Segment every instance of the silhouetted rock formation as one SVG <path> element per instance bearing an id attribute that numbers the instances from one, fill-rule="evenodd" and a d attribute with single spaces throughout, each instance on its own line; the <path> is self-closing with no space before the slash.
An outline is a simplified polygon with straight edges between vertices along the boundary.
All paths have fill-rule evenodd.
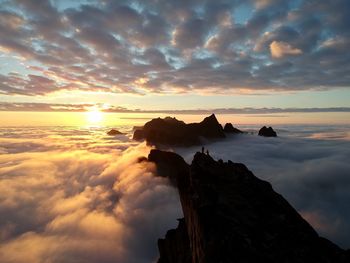
<path id="1" fill-rule="evenodd" d="M 283 197 L 274 191 L 269 183 L 259 179 L 250 172 L 244 164 L 230 162 L 217 162 L 208 155 L 197 152 L 190 166 L 182 158 L 174 153 L 163 152 L 159 150 L 152 150 L 148 157 L 149 161 L 156 162 L 159 176 L 169 176 L 171 180 L 177 187 L 179 192 L 184 215 L 184 219 L 175 230 L 169 230 L 164 240 L 160 239 L 158 243 L 160 254 L 159 263 L 171 263 L 190 262 L 194 263 L 241 262 L 274 262 L 278 263 L 303 262 L 313 263 L 332 262 L 350 262 L 349 253 L 343 250 L 328 240 L 320 237 L 314 230 L 295 210 Z"/>
<path id="2" fill-rule="evenodd" d="M 176 153 L 158 150 L 151 150 L 151 151 L 148 156 L 148 161 L 153 162 L 157 164 L 157 175 L 160 176 L 164 177 L 168 177 L 175 187 L 177 184 L 178 178 L 179 178 L 184 175 L 185 175 L 186 177 L 189 172 L 189 166 L 180 155 L 176 154 Z M 174 169 L 172 168 L 177 167 Z"/>
<path id="3" fill-rule="evenodd" d="M 167 117 L 163 119 L 159 118 L 153 119 L 145 124 L 143 128 L 135 131 L 133 137 L 135 140 L 139 140 L 146 139 L 147 142 L 151 144 L 158 144 L 171 145 L 186 146 L 198 144 L 200 143 L 200 137 L 211 139 L 224 138 L 225 136 L 222 126 L 218 122 L 214 114 L 212 114 L 199 123 L 194 123 L 186 124 L 182 121 L 180 121 L 175 118 Z"/>
<path id="4" fill-rule="evenodd" d="M 138 129 L 134 131 L 133 138 L 135 140 L 143 140 L 145 138 L 145 134 L 143 130 L 144 129 Z"/>
<path id="5" fill-rule="evenodd" d="M 183 218 L 179 220 L 178 228 L 169 230 L 166 234 L 165 239 L 159 239 L 158 244 L 160 256 L 158 263 L 192 263 L 190 245 L 185 222 Z"/>
<path id="6" fill-rule="evenodd" d="M 268 128 L 265 126 L 263 126 L 259 131 L 258 135 L 260 136 L 269 137 L 277 137 L 277 133 L 271 128 L 273 127 L 268 127 Z"/>
<path id="7" fill-rule="evenodd" d="M 123 133 L 115 129 L 111 129 L 111 130 L 107 132 L 107 134 L 112 136 L 117 135 L 122 135 Z"/>
<path id="8" fill-rule="evenodd" d="M 143 129 L 143 126 L 133 126 L 133 131 Z"/>
<path id="9" fill-rule="evenodd" d="M 229 133 L 239 134 L 243 133 L 242 131 L 234 127 L 233 126 L 231 123 L 226 123 L 224 127 L 224 132 Z"/>

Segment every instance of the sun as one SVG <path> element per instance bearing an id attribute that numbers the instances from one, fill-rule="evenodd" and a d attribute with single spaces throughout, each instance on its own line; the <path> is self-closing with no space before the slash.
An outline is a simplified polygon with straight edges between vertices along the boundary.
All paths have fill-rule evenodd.
<path id="1" fill-rule="evenodd" d="M 93 110 L 86 112 L 87 120 L 90 123 L 96 124 L 102 121 L 103 117 L 103 116 L 102 112 L 96 109 L 93 109 Z"/>

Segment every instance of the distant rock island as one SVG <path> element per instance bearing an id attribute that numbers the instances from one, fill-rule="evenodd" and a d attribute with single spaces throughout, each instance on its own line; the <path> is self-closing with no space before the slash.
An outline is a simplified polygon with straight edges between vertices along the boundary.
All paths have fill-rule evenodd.
<path id="1" fill-rule="evenodd" d="M 260 136 L 269 137 L 277 137 L 277 133 L 274 131 L 272 127 L 268 127 L 268 128 L 265 126 L 263 126 L 259 131 L 258 135 Z"/>
<path id="2" fill-rule="evenodd" d="M 153 144 L 161 144 L 177 146 L 189 146 L 199 144 L 201 143 L 201 138 L 208 139 L 218 139 L 226 137 L 223 128 L 217 120 L 214 113 L 199 123 L 193 123 L 187 124 L 182 121 L 180 121 L 175 118 L 167 117 L 163 119 L 161 118 L 153 119 L 145 124 L 142 128 L 135 130 L 133 138 L 136 140 L 141 140 L 145 139 L 148 143 Z"/>
<path id="3" fill-rule="evenodd" d="M 134 132 L 133 137 L 134 140 L 146 140 L 148 144 L 157 145 L 182 146 L 189 146 L 201 144 L 203 139 L 209 140 L 226 138 L 226 135 L 231 134 L 240 134 L 247 133 L 236 128 L 230 123 L 225 124 L 224 129 L 221 125 L 214 114 L 212 114 L 199 123 L 192 123 L 186 124 L 185 122 L 178 120 L 174 117 L 169 117 L 152 119 L 143 126 L 136 126 L 133 128 Z M 258 134 L 261 136 L 272 137 L 276 137 L 277 133 L 270 127 L 268 128 L 264 126 L 260 129 Z"/>
<path id="4" fill-rule="evenodd" d="M 224 127 L 224 131 L 225 133 L 240 134 L 244 132 L 236 128 L 230 123 L 226 123 Z"/>
<path id="5" fill-rule="evenodd" d="M 252 174 L 245 165 L 239 163 L 216 161 L 208 154 L 197 152 L 190 166 L 181 157 L 174 153 L 157 150 L 151 150 L 147 160 L 156 164 L 159 176 L 169 177 L 170 181 L 177 187 L 180 197 L 184 218 L 179 220 L 178 228 L 167 231 L 165 239 L 159 239 L 158 244 L 160 256 L 158 263 L 207 263 L 230 262 L 239 263 L 260 262 L 287 263 L 295 262 L 320 263 L 326 262 L 339 263 L 350 262 L 350 252 L 342 249 L 328 240 L 319 236 L 315 231 L 282 196 L 274 191 L 269 183 L 259 179 Z M 210 122 L 216 124 L 212 116 Z"/>
<path id="6" fill-rule="evenodd" d="M 115 129 L 111 129 L 111 130 L 107 132 L 107 134 L 112 136 L 119 135 L 123 135 L 123 133 Z"/>

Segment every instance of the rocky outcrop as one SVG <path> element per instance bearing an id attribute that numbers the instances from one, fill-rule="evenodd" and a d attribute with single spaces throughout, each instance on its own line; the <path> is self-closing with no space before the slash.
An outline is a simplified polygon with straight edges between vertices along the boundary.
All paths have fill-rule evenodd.
<path id="1" fill-rule="evenodd" d="M 140 140 L 144 139 L 150 144 L 158 144 L 180 146 L 186 146 L 199 144 L 201 141 L 201 137 L 207 139 L 213 139 L 224 138 L 225 136 L 222 126 L 218 122 L 214 114 L 210 116 L 205 118 L 202 122 L 198 123 L 193 123 L 187 124 L 182 121 L 180 121 L 175 118 L 167 117 L 163 119 L 161 118 L 153 119 L 145 124 L 142 129 L 135 130 L 133 138 L 136 140 Z"/>
<path id="2" fill-rule="evenodd" d="M 149 161 L 156 162 L 159 176 L 169 176 L 172 182 L 177 186 L 184 214 L 184 221 L 180 221 L 178 228 L 169 231 L 164 239 L 160 239 L 158 243 L 160 254 L 159 263 L 177 263 L 181 262 L 204 263 L 231 262 L 274 262 L 278 263 L 303 262 L 315 263 L 330 262 L 350 262 L 349 254 L 328 240 L 318 236 L 314 230 L 283 197 L 274 191 L 269 183 L 254 176 L 245 165 L 239 163 L 216 161 L 209 155 L 202 153 L 196 153 L 190 166 L 178 155 L 157 150 L 152 150 L 149 156 Z"/>
<path id="3" fill-rule="evenodd" d="M 185 222 L 183 218 L 179 220 L 178 228 L 169 230 L 166 234 L 165 239 L 158 239 L 158 244 L 160 256 L 158 263 L 191 263 L 192 261 L 189 240 Z"/>
<path id="4" fill-rule="evenodd" d="M 236 128 L 230 123 L 226 123 L 224 127 L 224 132 L 227 133 L 237 134 L 241 134 L 244 133 L 240 130 Z"/>
<path id="5" fill-rule="evenodd" d="M 137 129 L 134 131 L 133 138 L 134 140 L 138 140 L 139 141 L 145 139 L 145 134 L 143 130 L 144 129 Z"/>
<path id="6" fill-rule="evenodd" d="M 277 133 L 274 131 L 272 127 L 268 127 L 268 128 L 265 126 L 263 126 L 259 131 L 258 135 L 260 136 L 269 137 L 277 137 Z"/>
<path id="7" fill-rule="evenodd" d="M 115 129 L 112 129 L 106 133 L 111 136 L 119 135 L 123 135 L 123 133 Z"/>

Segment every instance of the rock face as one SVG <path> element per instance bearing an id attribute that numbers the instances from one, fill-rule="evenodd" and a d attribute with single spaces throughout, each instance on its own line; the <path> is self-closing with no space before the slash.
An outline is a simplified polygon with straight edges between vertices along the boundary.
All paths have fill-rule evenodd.
<path id="1" fill-rule="evenodd" d="M 193 263 L 242 262 L 274 262 L 278 263 L 327 262 L 350 262 L 349 252 L 344 251 L 330 241 L 319 236 L 314 230 L 283 197 L 274 191 L 269 183 L 259 179 L 250 172 L 245 165 L 231 162 L 216 161 L 208 155 L 201 153 L 196 153 L 191 165 L 186 164 L 184 160 L 178 155 L 157 150 L 152 150 L 149 156 L 149 161 L 156 162 L 159 176 L 169 176 L 172 182 L 177 186 L 179 193 L 184 215 L 184 221 L 180 221 L 178 229 L 168 231 L 165 239 L 160 239 L 158 243 L 160 255 L 159 263 L 172 263 L 189 262 Z"/>
<path id="2" fill-rule="evenodd" d="M 117 135 L 122 135 L 123 133 L 115 129 L 111 129 L 111 130 L 107 132 L 107 134 L 112 136 Z"/>
<path id="3" fill-rule="evenodd" d="M 239 134 L 243 133 L 242 131 L 236 128 L 230 123 L 226 123 L 224 127 L 224 132 L 227 133 Z"/>
<path id="4" fill-rule="evenodd" d="M 268 128 L 265 126 L 263 126 L 259 131 L 258 135 L 260 136 L 269 137 L 277 137 L 277 133 L 271 128 L 273 127 L 268 127 Z"/>
<path id="5" fill-rule="evenodd" d="M 190 263 L 192 262 L 189 239 L 188 236 L 185 222 L 183 218 L 179 220 L 179 224 L 177 229 L 173 229 L 169 230 L 166 234 L 165 239 L 159 239 L 158 244 L 160 255 L 158 263 Z"/>
<path id="6" fill-rule="evenodd" d="M 140 140 L 144 139 L 150 144 L 160 144 L 169 145 L 186 146 L 199 144 L 201 137 L 208 139 L 224 138 L 225 136 L 222 126 L 218 122 L 214 114 L 210 116 L 205 118 L 202 122 L 198 123 L 194 123 L 186 124 L 182 121 L 180 121 L 175 118 L 167 117 L 163 119 L 159 118 L 153 119 L 145 124 L 143 128 L 135 131 L 133 138 L 136 140 Z"/>

